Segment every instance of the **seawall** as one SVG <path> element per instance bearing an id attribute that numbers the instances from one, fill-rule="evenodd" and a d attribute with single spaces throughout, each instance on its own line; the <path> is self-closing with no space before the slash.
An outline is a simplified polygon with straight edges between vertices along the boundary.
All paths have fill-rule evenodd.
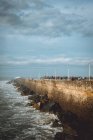
<path id="1" fill-rule="evenodd" d="M 83 120 L 88 122 L 93 125 L 93 81 L 68 81 L 50 80 L 37 80 L 21 79 L 17 79 L 17 82 L 20 84 L 24 85 L 30 89 L 32 91 L 38 94 L 47 94 L 48 98 L 56 102 L 61 106 L 64 111 L 69 111 L 77 115 L 80 120 Z"/>

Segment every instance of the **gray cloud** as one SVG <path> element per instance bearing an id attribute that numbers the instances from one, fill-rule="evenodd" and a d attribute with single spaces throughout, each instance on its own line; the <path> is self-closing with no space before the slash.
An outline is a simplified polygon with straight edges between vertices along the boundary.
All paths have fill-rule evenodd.
<path id="1" fill-rule="evenodd" d="M 24 0 L 26 1 L 20 0 L 10 0 L 12 1 L 6 0 L 0 0 L 0 23 L 1 27 L 11 29 L 13 30 L 13 33 L 16 33 L 28 35 L 34 35 L 41 36 L 56 37 L 61 36 L 65 34 L 66 35 L 70 35 L 74 32 L 77 32 L 87 36 L 91 36 L 93 35 L 93 31 L 90 26 L 90 24 L 86 18 L 77 14 L 69 13 L 64 13 L 50 5 L 45 2 L 45 0 Z M 10 33 L 10 30 L 7 30 L 8 33 Z"/>
<path id="2" fill-rule="evenodd" d="M 57 64 L 61 65 L 59 64 L 63 65 L 61 64 L 69 65 L 67 64 L 74 65 L 88 65 L 90 63 L 92 66 L 93 64 L 93 58 L 89 57 L 91 58 L 85 57 L 84 58 L 78 57 L 73 57 L 75 58 L 65 56 L 61 56 L 47 57 L 43 56 L 45 57 L 38 57 L 40 58 L 36 57 L 27 57 L 29 58 L 25 57 L 12 57 L 5 55 L 0 55 L 0 63 L 1 67 L 3 65 L 15 65 L 13 66 L 20 65 L 27 65 L 38 64 L 42 65 L 43 64 L 47 65 L 49 64 L 53 65 L 53 64 L 57 65 Z"/>

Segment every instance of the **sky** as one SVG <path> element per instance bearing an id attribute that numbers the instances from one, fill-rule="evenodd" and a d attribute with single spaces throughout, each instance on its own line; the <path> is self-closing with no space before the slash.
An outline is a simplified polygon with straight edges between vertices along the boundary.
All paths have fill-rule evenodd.
<path id="1" fill-rule="evenodd" d="M 89 65 L 90 63 L 91 76 L 93 76 L 93 0 L 36 0 L 0 0 L 0 78 L 7 77 L 14 77 L 18 76 L 27 77 L 39 77 L 45 75 L 53 75 L 66 76 L 69 67 L 70 76 L 88 76 Z"/>

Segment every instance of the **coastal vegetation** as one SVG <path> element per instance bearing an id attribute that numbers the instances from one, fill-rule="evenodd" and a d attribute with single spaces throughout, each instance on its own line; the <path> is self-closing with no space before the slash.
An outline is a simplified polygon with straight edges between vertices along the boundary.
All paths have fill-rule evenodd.
<path id="1" fill-rule="evenodd" d="M 55 120 L 54 124 L 53 122 L 53 127 L 57 127 L 62 126 L 64 131 L 61 133 L 57 133 L 55 136 L 55 140 L 59 139 L 61 140 L 62 139 L 66 140 L 66 138 L 68 138 L 72 140 L 88 140 L 92 138 L 93 138 L 93 131 L 92 133 L 93 127 L 93 83 L 92 79 L 91 81 L 85 80 L 64 80 L 44 79 L 39 80 L 27 79 L 18 78 L 18 79 L 12 81 L 15 87 L 16 85 L 17 89 L 17 90 L 21 92 L 21 95 L 26 96 L 28 96 L 29 101 L 28 105 L 32 106 L 37 109 L 41 111 L 53 113 L 57 115 L 58 116 L 58 120 Z"/>

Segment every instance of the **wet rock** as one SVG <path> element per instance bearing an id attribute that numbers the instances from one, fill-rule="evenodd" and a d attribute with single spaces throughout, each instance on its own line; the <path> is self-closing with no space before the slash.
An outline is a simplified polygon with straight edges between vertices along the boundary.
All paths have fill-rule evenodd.
<path id="1" fill-rule="evenodd" d="M 67 134 L 63 132 L 57 132 L 55 136 L 54 140 L 81 140 L 79 139 L 78 138 L 78 137 L 73 136 L 69 134 Z M 83 140 L 83 139 L 82 138 L 82 140 Z"/>
<path id="2" fill-rule="evenodd" d="M 92 140 L 93 138 L 93 127 L 92 127 L 88 124 L 86 124 L 86 123 L 82 121 L 79 125 L 78 131 L 79 139 L 80 140 Z"/>
<path id="3" fill-rule="evenodd" d="M 33 105 L 32 102 L 29 102 L 25 105 L 28 106 L 32 106 Z"/>
<path id="4" fill-rule="evenodd" d="M 43 97 L 42 95 L 40 101 L 41 103 L 40 108 L 41 110 L 47 112 L 45 111 L 53 113 L 59 115 L 57 114 L 62 113 L 62 110 L 60 106 L 58 106 L 60 105 L 51 100 L 49 100 L 47 95 L 43 95 Z"/>
<path id="5" fill-rule="evenodd" d="M 50 109 L 54 103 L 55 102 L 48 101 L 50 100 L 44 100 L 46 101 L 42 100 L 41 103 L 41 109 L 40 107 L 41 110 L 46 112 L 50 112 Z"/>
<path id="6" fill-rule="evenodd" d="M 63 112 L 62 109 L 59 104 L 52 101 L 52 103 L 50 107 L 50 110 L 49 111 L 54 113 L 54 114 Z"/>
<path id="7" fill-rule="evenodd" d="M 29 97 L 28 98 L 34 102 L 33 106 L 37 108 L 38 108 L 42 111 L 48 111 L 47 106 L 48 101 L 48 97 L 45 95 L 40 95 L 34 94 L 36 95 L 33 95 Z M 37 106 L 38 106 L 39 107 L 37 107 Z"/>
<path id="8" fill-rule="evenodd" d="M 41 95 L 41 100 L 48 101 L 49 100 L 47 94 L 43 95 Z"/>
<path id="9" fill-rule="evenodd" d="M 29 94 L 25 92 L 21 92 L 22 97 L 23 96 L 25 96 L 29 95 Z"/>
<path id="10" fill-rule="evenodd" d="M 30 91 L 29 94 L 30 95 L 34 95 L 36 93 L 34 91 Z"/>
<path id="11" fill-rule="evenodd" d="M 35 93 L 25 86 L 23 85 L 16 85 L 18 91 L 21 92 L 22 97 L 23 96 L 31 95 L 35 94 Z"/>
<path id="12" fill-rule="evenodd" d="M 33 95 L 28 95 L 28 100 L 31 100 L 32 96 Z"/>
<path id="13" fill-rule="evenodd" d="M 46 95 L 42 95 L 34 94 L 33 95 L 29 95 L 28 97 L 29 101 L 30 99 L 31 101 L 30 105 L 37 109 L 39 109 L 43 111 L 44 111 L 43 108 L 45 105 L 46 107 L 46 102 L 48 102 L 48 97 Z"/>
<path id="14" fill-rule="evenodd" d="M 76 130 L 72 128 L 70 128 L 72 127 L 67 124 L 63 124 L 63 129 L 65 134 L 70 135 L 74 137 L 77 137 L 78 135 Z"/>
<path id="15" fill-rule="evenodd" d="M 34 103 L 33 106 L 35 108 L 38 110 L 40 110 L 40 102 L 36 103 Z"/>
<path id="16" fill-rule="evenodd" d="M 62 124 L 58 121 L 60 120 L 55 119 L 52 125 L 52 127 L 62 127 Z"/>
<path id="17" fill-rule="evenodd" d="M 28 97 L 29 99 L 34 101 L 36 103 L 40 102 L 40 96 L 35 94 L 35 95 L 30 96 Z"/>
<path id="18" fill-rule="evenodd" d="M 54 140 L 65 140 L 65 136 L 64 133 L 60 132 L 57 132 L 54 138 Z"/>
<path id="19" fill-rule="evenodd" d="M 77 129 L 79 128 L 79 121 L 76 115 L 71 112 L 67 111 L 69 112 L 64 112 L 63 117 L 62 115 L 61 121 L 64 123 L 66 123 L 70 124 L 71 127 Z"/>
<path id="20" fill-rule="evenodd" d="M 30 106 L 34 106 L 34 104 L 37 104 L 33 101 L 32 100 L 29 104 Z"/>
<path id="21" fill-rule="evenodd" d="M 9 81 L 8 80 L 7 84 L 11 84 L 15 81 L 13 80 Z"/>
<path id="22" fill-rule="evenodd" d="M 66 140 L 79 140 L 81 139 L 77 139 L 79 138 L 71 135 L 69 135 L 64 133 L 65 139 Z"/>
<path id="23" fill-rule="evenodd" d="M 23 85 L 20 89 L 22 93 L 20 94 L 23 95 L 25 96 L 30 94 L 30 90 L 26 87 L 24 86 Z"/>

